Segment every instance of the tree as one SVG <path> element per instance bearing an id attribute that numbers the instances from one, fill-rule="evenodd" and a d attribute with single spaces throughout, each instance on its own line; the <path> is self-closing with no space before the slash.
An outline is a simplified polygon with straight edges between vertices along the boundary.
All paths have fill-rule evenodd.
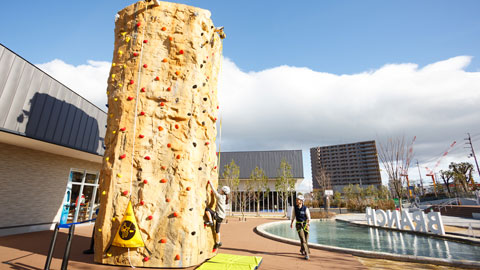
<path id="1" fill-rule="evenodd" d="M 441 170 L 440 173 L 440 177 L 443 181 L 445 186 L 446 186 L 449 197 L 453 196 L 452 195 L 452 193 L 450 189 L 450 182 L 453 178 L 454 175 L 452 171 L 449 170 L 445 171 Z"/>
<path id="2" fill-rule="evenodd" d="M 224 182 L 225 180 L 225 185 L 229 186 L 231 189 L 231 193 L 230 197 L 232 202 L 236 202 L 237 197 L 238 193 L 239 181 L 239 177 L 240 171 L 239 166 L 236 165 L 233 159 L 232 159 L 230 163 L 224 165 L 223 176 Z M 232 216 L 233 214 L 233 208 L 232 210 Z"/>
<path id="3" fill-rule="evenodd" d="M 462 187 L 465 193 L 467 193 L 470 191 L 468 186 L 468 182 L 472 182 L 470 183 L 473 184 L 473 166 L 471 163 L 465 162 L 457 163 L 453 162 L 449 165 L 449 169 L 452 171 L 455 182 Z"/>
<path id="4" fill-rule="evenodd" d="M 242 220 L 245 220 L 245 214 L 248 203 L 251 201 L 253 192 L 253 186 L 252 182 L 247 180 L 246 182 L 245 180 L 245 188 L 243 192 L 241 192 L 240 201 L 240 207 L 242 216 Z"/>
<path id="5" fill-rule="evenodd" d="M 250 177 L 250 182 L 252 183 L 253 195 L 253 200 L 255 201 L 257 216 L 259 216 L 260 206 L 260 197 L 261 199 L 263 193 L 268 187 L 268 179 L 264 171 L 257 166 L 254 170 L 252 170 Z"/>
<path id="6" fill-rule="evenodd" d="M 333 188 L 331 186 L 331 177 L 330 175 L 323 166 L 320 166 L 318 170 L 318 178 L 316 178 L 317 181 L 322 192 L 323 194 L 325 191 L 325 190 Z"/>
<path id="7" fill-rule="evenodd" d="M 286 216 L 286 209 L 288 197 L 288 193 L 294 190 L 295 186 L 295 181 L 293 178 L 291 170 L 291 165 L 284 159 L 281 160 L 280 166 L 278 170 L 278 178 L 276 179 L 275 186 L 276 190 L 280 195 L 282 202 L 284 212 L 284 216 Z"/>
<path id="8" fill-rule="evenodd" d="M 413 157 L 412 144 L 406 144 L 404 135 L 403 137 L 390 138 L 384 143 L 379 142 L 379 150 L 378 155 L 389 178 L 389 180 L 395 196 L 399 199 L 399 205 L 402 209 L 402 199 L 405 193 L 405 189 L 403 188 L 405 179 L 401 176 L 407 172 L 411 161 Z"/>

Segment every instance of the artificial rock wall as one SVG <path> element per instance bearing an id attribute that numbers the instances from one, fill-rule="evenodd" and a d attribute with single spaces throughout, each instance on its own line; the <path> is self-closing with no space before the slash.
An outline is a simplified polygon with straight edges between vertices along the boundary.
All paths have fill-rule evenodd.
<path id="1" fill-rule="evenodd" d="M 185 267 L 196 265 L 213 256 L 214 235 L 211 227 L 204 227 L 204 208 L 213 201 L 206 184 L 209 180 L 216 184 L 218 178 L 215 140 L 218 104 L 217 95 L 217 78 L 220 66 L 222 42 L 211 20 L 209 11 L 184 5 L 164 2 L 157 6 L 140 1 L 119 12 L 116 17 L 114 54 L 108 85 L 108 126 L 105 138 L 106 151 L 102 169 L 100 189 L 101 205 L 95 228 L 95 261 L 99 263 L 148 267 Z M 129 200 L 133 207 L 133 215 L 138 225 L 129 228 L 131 234 L 138 233 L 146 247 L 123 247 L 115 244 L 114 239 L 122 225 Z M 125 239 L 126 246 L 131 242 Z"/>

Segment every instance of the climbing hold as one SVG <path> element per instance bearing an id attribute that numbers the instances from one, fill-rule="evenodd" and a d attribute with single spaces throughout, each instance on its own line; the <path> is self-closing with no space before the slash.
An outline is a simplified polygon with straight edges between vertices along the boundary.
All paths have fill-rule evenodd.
<path id="1" fill-rule="evenodd" d="M 193 85 L 193 89 L 196 89 L 197 87 L 197 85 Z"/>
<path id="2" fill-rule="evenodd" d="M 155 80 L 158 81 L 161 79 L 157 76 L 156 78 L 155 76 Z"/>
<path id="3" fill-rule="evenodd" d="M 162 239 L 161 238 L 160 243 L 166 243 L 168 241 L 166 239 Z"/>
<path id="4" fill-rule="evenodd" d="M 196 142 L 193 142 L 193 146 L 196 147 L 197 146 Z"/>
<path id="5" fill-rule="evenodd" d="M 126 156 L 126 154 L 124 154 L 119 157 L 120 159 L 124 159 Z"/>
<path id="6" fill-rule="evenodd" d="M 166 170 L 166 166 L 161 166 L 162 171 L 163 170 Z"/>
<path id="7" fill-rule="evenodd" d="M 112 114 L 114 113 L 110 114 L 110 118 L 113 118 L 114 115 Z"/>
<path id="8" fill-rule="evenodd" d="M 127 67 L 126 64 L 123 64 L 122 67 L 125 68 Z"/>
<path id="9" fill-rule="evenodd" d="M 100 228 L 97 230 L 100 232 L 103 230 Z"/>
<path id="10" fill-rule="evenodd" d="M 184 54 L 184 51 L 183 50 L 179 50 L 179 54 Z"/>
<path id="11" fill-rule="evenodd" d="M 191 190 L 191 187 L 187 187 L 186 190 L 189 191 Z"/>
<path id="12" fill-rule="evenodd" d="M 109 161 L 109 157 L 106 157 L 105 160 L 108 161 Z"/>
<path id="13" fill-rule="evenodd" d="M 176 71 L 175 73 L 178 77 L 181 73 L 179 71 Z"/>
<path id="14" fill-rule="evenodd" d="M 190 234 L 193 236 L 197 233 L 194 231 Z"/>
<path id="15" fill-rule="evenodd" d="M 171 87 L 169 87 L 168 86 L 167 91 L 171 91 Z"/>
<path id="16" fill-rule="evenodd" d="M 115 67 L 116 65 L 116 63 L 112 63 L 112 67 Z"/>
<path id="17" fill-rule="evenodd" d="M 123 132 L 124 131 L 126 131 L 126 127 L 123 127 L 119 130 Z"/>
<path id="18" fill-rule="evenodd" d="M 214 121 L 217 121 L 217 118 L 215 116 Z"/>
<path id="19" fill-rule="evenodd" d="M 174 38 L 170 36 L 168 37 L 169 41 L 172 41 L 173 39 Z"/>
<path id="20" fill-rule="evenodd" d="M 128 35 L 125 40 L 127 43 L 130 41 L 130 37 Z"/>
<path id="21" fill-rule="evenodd" d="M 129 84 L 132 84 L 130 85 L 134 84 L 134 80 L 130 80 Z"/>
<path id="22" fill-rule="evenodd" d="M 134 51 L 133 56 L 135 56 L 135 57 L 139 55 L 136 51 L 135 53 Z"/>
<path id="23" fill-rule="evenodd" d="M 112 79 L 115 78 L 116 74 L 113 74 L 111 75 Z"/>
<path id="24" fill-rule="evenodd" d="M 178 155 L 177 154 L 176 159 L 180 159 L 181 157 L 182 156 Z"/>
<path id="25" fill-rule="evenodd" d="M 140 200 L 140 205 L 144 206 L 143 205 L 145 204 L 143 200 L 141 202 Z"/>
<path id="26" fill-rule="evenodd" d="M 102 195 L 105 195 L 106 193 L 106 191 L 102 191 Z"/>
<path id="27" fill-rule="evenodd" d="M 148 40 L 144 40 L 143 43 L 148 43 Z"/>
<path id="28" fill-rule="evenodd" d="M 166 183 L 168 181 L 165 179 L 161 179 L 160 183 L 161 182 L 162 183 Z"/>
<path id="29" fill-rule="evenodd" d="M 176 129 L 179 129 L 179 125 L 177 123 L 175 126 Z"/>
<path id="30" fill-rule="evenodd" d="M 179 216 L 177 212 L 174 212 L 173 215 L 174 217 L 178 217 Z"/>
<path id="31" fill-rule="evenodd" d="M 143 67 L 146 68 L 149 66 L 146 64 L 144 64 Z"/>
<path id="32" fill-rule="evenodd" d="M 205 142 L 205 145 L 209 145 L 209 142 Z"/>
<path id="33" fill-rule="evenodd" d="M 161 61 L 163 62 L 164 62 L 164 63 L 168 61 L 167 58 L 165 58 Z"/>
<path id="34" fill-rule="evenodd" d="M 118 101 L 118 98 L 114 98 L 114 101 Z"/>
<path id="35" fill-rule="evenodd" d="M 141 22 L 137 22 L 136 26 L 139 27 L 141 24 Z"/>
<path id="36" fill-rule="evenodd" d="M 180 255 L 177 254 L 175 257 L 175 260 L 180 260 Z"/>
<path id="37" fill-rule="evenodd" d="M 170 148 L 171 146 L 171 144 L 169 142 L 167 145 L 167 148 Z"/>
<path id="38" fill-rule="evenodd" d="M 140 138 L 144 138 L 144 135 L 140 134 L 139 137 Z"/>
<path id="39" fill-rule="evenodd" d="M 212 251 L 213 253 L 217 251 L 217 249 L 215 247 Z"/>
<path id="40" fill-rule="evenodd" d="M 217 168 L 217 166 L 214 166 L 214 170 L 218 169 Z"/>
<path id="41" fill-rule="evenodd" d="M 149 257 L 144 257 L 144 259 L 143 259 L 145 262 L 149 261 Z"/>
<path id="42" fill-rule="evenodd" d="M 125 196 L 128 195 L 128 191 L 124 191 L 121 193 Z"/>
<path id="43" fill-rule="evenodd" d="M 122 176 L 119 172 L 117 175 L 118 178 L 122 178 Z"/>
<path id="44" fill-rule="evenodd" d="M 145 112 L 141 111 L 140 114 L 142 116 L 146 115 L 145 114 Z"/>
<path id="45" fill-rule="evenodd" d="M 111 133 L 116 134 L 116 131 L 115 130 Z"/>
<path id="46" fill-rule="evenodd" d="M 107 253 L 107 257 L 111 257 L 113 255 L 111 253 Z"/>
<path id="47" fill-rule="evenodd" d="M 161 131 L 163 131 L 163 127 L 159 126 L 158 125 L 158 130 Z"/>
<path id="48" fill-rule="evenodd" d="M 123 53 L 123 51 L 119 50 L 118 53 L 120 55 L 124 54 Z"/>
<path id="49" fill-rule="evenodd" d="M 154 219 L 153 218 L 152 214 L 151 216 L 150 214 L 147 219 L 150 220 Z"/>
<path id="50" fill-rule="evenodd" d="M 170 202 L 170 199 L 168 198 L 166 198 L 166 202 Z"/>
<path id="51" fill-rule="evenodd" d="M 142 89 L 141 87 L 141 92 L 145 92 L 146 91 L 144 87 Z"/>
<path id="52" fill-rule="evenodd" d="M 160 106 L 164 106 L 165 105 L 163 101 L 162 103 L 161 101 Z"/>
<path id="53" fill-rule="evenodd" d="M 162 31 L 166 31 L 166 27 L 162 27 L 161 29 Z"/>
<path id="54" fill-rule="evenodd" d="M 134 98 L 130 96 L 126 99 L 129 101 L 133 100 Z"/>
<path id="55" fill-rule="evenodd" d="M 151 159 L 150 156 L 145 156 L 144 160 L 145 159 L 146 160 L 150 160 Z"/>
<path id="56" fill-rule="evenodd" d="M 113 216 L 112 221 L 115 221 L 117 219 L 114 217 Z"/>
<path id="57" fill-rule="evenodd" d="M 146 179 L 144 179 L 143 182 L 144 184 L 148 184 L 148 180 Z"/>
<path id="58" fill-rule="evenodd" d="M 204 97 L 203 100 L 206 101 L 207 101 L 207 97 Z"/>
<path id="59" fill-rule="evenodd" d="M 217 106 L 217 109 L 219 109 L 219 106 Z"/>

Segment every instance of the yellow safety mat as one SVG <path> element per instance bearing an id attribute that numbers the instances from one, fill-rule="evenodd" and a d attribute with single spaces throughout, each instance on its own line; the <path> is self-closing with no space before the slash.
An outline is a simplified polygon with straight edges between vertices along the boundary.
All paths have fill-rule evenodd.
<path id="1" fill-rule="evenodd" d="M 262 261 L 262 257 L 250 256 L 245 256 L 226 254 L 218 254 L 209 260 L 198 268 L 198 270 L 256 270 L 260 265 Z"/>

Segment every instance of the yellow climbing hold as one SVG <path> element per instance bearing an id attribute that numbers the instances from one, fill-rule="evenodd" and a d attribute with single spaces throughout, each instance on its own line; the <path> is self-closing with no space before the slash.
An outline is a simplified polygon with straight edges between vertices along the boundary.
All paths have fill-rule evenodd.
<path id="1" fill-rule="evenodd" d="M 120 55 L 124 54 L 123 53 L 123 51 L 119 50 L 118 53 Z"/>
<path id="2" fill-rule="evenodd" d="M 124 63 L 123 68 L 126 68 L 128 66 L 125 64 Z"/>
<path id="3" fill-rule="evenodd" d="M 116 77 L 116 74 L 113 74 L 111 75 L 112 79 Z"/>
<path id="4" fill-rule="evenodd" d="M 113 118 L 114 115 L 112 114 L 114 113 L 110 114 L 110 118 Z"/>
<path id="5" fill-rule="evenodd" d="M 116 65 L 116 63 L 112 63 L 112 66 L 115 67 Z"/>
<path id="6" fill-rule="evenodd" d="M 114 217 L 113 216 L 112 221 L 115 221 L 116 218 Z"/>
<path id="7" fill-rule="evenodd" d="M 114 101 L 118 101 L 118 98 L 114 98 Z"/>
<path id="8" fill-rule="evenodd" d="M 109 161 L 109 157 L 106 157 L 105 160 L 108 161 Z"/>
<path id="9" fill-rule="evenodd" d="M 118 84 L 119 87 L 122 87 L 124 85 L 122 84 Z"/>
<path id="10" fill-rule="evenodd" d="M 97 230 L 100 232 L 103 230 L 100 228 Z"/>
<path id="11" fill-rule="evenodd" d="M 119 172 L 117 175 L 117 177 L 122 178 L 122 176 Z"/>
<path id="12" fill-rule="evenodd" d="M 105 195 L 106 193 L 106 191 L 104 191 L 103 190 L 102 195 Z"/>
<path id="13" fill-rule="evenodd" d="M 129 42 L 130 41 L 130 37 L 128 35 L 125 40 L 127 41 L 125 42 Z"/>
<path id="14" fill-rule="evenodd" d="M 107 256 L 110 257 L 113 255 L 111 253 L 107 253 Z"/>
<path id="15" fill-rule="evenodd" d="M 108 96 L 110 92 L 108 91 L 106 93 Z"/>
<path id="16" fill-rule="evenodd" d="M 124 36 L 125 36 L 127 32 L 122 32 L 121 35 Z"/>
<path id="17" fill-rule="evenodd" d="M 114 134 L 116 134 L 116 131 L 111 132 Z"/>

